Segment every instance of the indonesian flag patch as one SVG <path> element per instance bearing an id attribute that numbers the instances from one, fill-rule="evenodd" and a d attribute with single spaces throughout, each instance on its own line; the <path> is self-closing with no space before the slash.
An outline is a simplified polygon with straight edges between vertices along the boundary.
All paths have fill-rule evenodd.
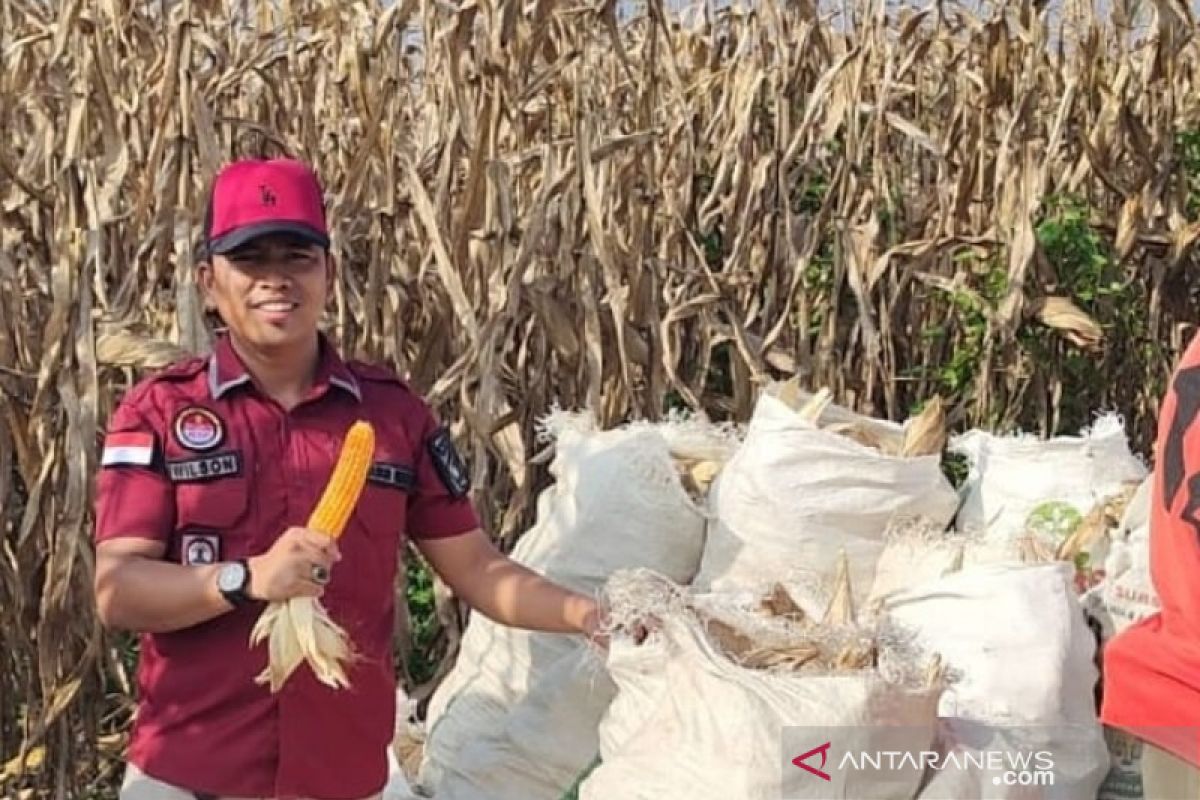
<path id="1" fill-rule="evenodd" d="M 107 467 L 111 466 L 130 465 L 147 466 L 152 463 L 154 452 L 154 437 L 152 433 L 130 432 L 108 434 L 105 439 L 102 457 L 102 466 Z"/>

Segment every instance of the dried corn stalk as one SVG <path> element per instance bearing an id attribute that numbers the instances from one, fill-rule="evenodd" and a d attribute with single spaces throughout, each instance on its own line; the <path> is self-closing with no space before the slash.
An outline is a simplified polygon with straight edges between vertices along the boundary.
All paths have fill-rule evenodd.
<path id="1" fill-rule="evenodd" d="M 349 685 L 342 665 L 352 657 L 351 645 L 345 632 L 331 619 L 319 600 L 309 597 L 294 597 L 285 602 L 273 602 L 264 611 L 251 634 L 252 646 L 268 639 L 268 667 L 255 679 L 259 683 L 268 683 L 272 692 L 277 692 L 301 662 L 307 661 L 318 679 L 332 688 L 343 688 Z M 369 423 L 358 421 L 351 426 L 330 479 L 306 526 L 335 539 L 342 534 L 365 484 L 374 452 L 374 431 Z"/>

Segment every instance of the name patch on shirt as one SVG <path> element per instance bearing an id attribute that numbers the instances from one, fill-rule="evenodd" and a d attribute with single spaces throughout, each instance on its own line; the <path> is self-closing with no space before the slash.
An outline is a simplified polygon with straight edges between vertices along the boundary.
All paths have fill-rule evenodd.
<path id="1" fill-rule="evenodd" d="M 377 462 L 371 466 L 368 476 L 368 482 L 399 490 L 407 493 L 412 491 L 415 486 L 415 474 L 412 468 L 406 465 Z"/>
<path id="2" fill-rule="evenodd" d="M 166 465 L 170 479 L 175 482 L 186 482 L 201 481 L 224 477 L 241 475 L 241 458 L 239 452 L 227 452 L 189 459 L 168 461 Z"/>

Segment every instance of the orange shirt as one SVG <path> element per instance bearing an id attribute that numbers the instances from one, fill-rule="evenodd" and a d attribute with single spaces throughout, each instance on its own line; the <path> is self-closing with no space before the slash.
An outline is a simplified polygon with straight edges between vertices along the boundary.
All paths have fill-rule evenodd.
<path id="1" fill-rule="evenodd" d="M 1176 370 L 1160 412 L 1150 525 L 1151 577 L 1162 606 L 1160 612 L 1126 629 L 1110 641 L 1105 649 L 1103 722 L 1169 751 L 1193 765 L 1200 766 L 1200 334 L 1191 343 Z"/>

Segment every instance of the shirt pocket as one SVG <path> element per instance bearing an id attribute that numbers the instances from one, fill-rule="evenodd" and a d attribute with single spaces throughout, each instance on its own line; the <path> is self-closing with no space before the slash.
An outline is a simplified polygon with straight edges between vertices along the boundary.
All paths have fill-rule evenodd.
<path id="1" fill-rule="evenodd" d="M 192 566 L 236 559 L 249 556 L 251 538 L 247 533 L 246 521 L 249 513 L 249 489 L 246 477 L 239 475 L 222 477 L 201 481 L 184 481 L 175 483 L 175 503 L 176 511 L 175 528 L 169 551 L 169 558 L 176 563 Z"/>
<path id="2" fill-rule="evenodd" d="M 326 596 L 331 608 L 347 605 L 375 608 L 387 603 L 392 592 L 403 540 L 407 504 L 411 490 L 411 468 L 397 460 L 388 460 L 381 454 L 372 465 L 371 472 L 359 498 L 344 535 L 338 543 L 344 559 L 334 567 L 335 578 L 328 587 Z M 341 573 L 342 581 L 336 580 L 337 573 Z"/>
<path id="3" fill-rule="evenodd" d="M 398 546 L 404 530 L 407 505 L 410 497 L 415 488 L 415 471 L 411 465 L 398 460 L 378 460 L 373 463 L 366 483 L 352 518 L 351 524 L 357 525 L 363 534 L 373 541 Z"/>
<path id="4" fill-rule="evenodd" d="M 222 477 L 204 481 L 175 483 L 176 516 L 176 533 L 184 533 L 191 531 L 210 531 L 227 535 L 243 525 L 249 509 L 249 489 L 246 476 L 239 475 Z"/>

